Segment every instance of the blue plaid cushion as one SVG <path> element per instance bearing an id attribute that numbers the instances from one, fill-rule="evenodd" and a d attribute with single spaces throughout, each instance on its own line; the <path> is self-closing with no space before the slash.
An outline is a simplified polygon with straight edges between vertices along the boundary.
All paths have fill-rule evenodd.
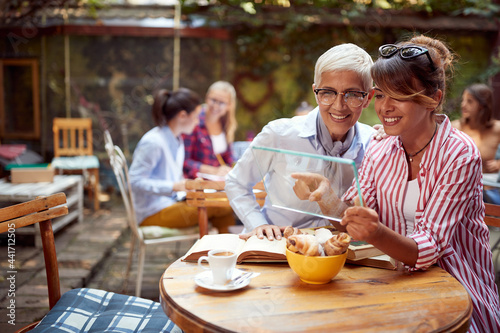
<path id="1" fill-rule="evenodd" d="M 153 333 L 164 332 L 183 332 L 164 313 L 160 304 L 149 300 L 137 297 L 113 293 L 95 289 L 82 288 L 72 290 L 65 293 L 53 308 L 31 332 L 120 332 L 124 333 L 135 332 L 149 332 Z"/>

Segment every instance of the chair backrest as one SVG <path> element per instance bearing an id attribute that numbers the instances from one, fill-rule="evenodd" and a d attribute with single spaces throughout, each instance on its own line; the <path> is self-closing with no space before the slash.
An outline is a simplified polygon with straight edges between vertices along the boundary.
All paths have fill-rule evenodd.
<path id="1" fill-rule="evenodd" d="M 58 193 L 48 196 L 42 197 L 26 202 L 0 209 L 0 233 L 6 232 L 11 233 L 18 228 L 39 223 L 45 263 L 50 310 L 54 306 L 61 297 L 59 276 L 57 259 L 51 219 L 68 214 L 68 207 L 62 205 L 66 204 L 66 195 L 63 193 Z"/>
<path id="2" fill-rule="evenodd" d="M 104 135 L 105 149 L 108 154 L 108 157 L 112 155 L 113 154 L 114 146 L 112 138 L 110 133 L 108 129 L 104 130 Z"/>
<path id="3" fill-rule="evenodd" d="M 186 203 L 191 206 L 198 207 L 198 217 L 200 234 L 200 238 L 207 234 L 208 234 L 208 222 L 207 207 L 230 207 L 229 200 L 225 191 L 225 181 L 214 181 L 197 179 L 186 181 Z M 254 186 L 254 194 L 259 205 L 263 207 L 267 193 L 266 193 L 263 183 L 260 182 Z"/>
<path id="4" fill-rule="evenodd" d="M 497 205 L 485 203 L 485 216 L 484 220 L 487 225 L 490 226 L 496 227 L 500 227 L 500 205 Z"/>
<path id="5" fill-rule="evenodd" d="M 187 203 L 192 206 L 201 207 L 229 207 L 229 201 L 225 192 L 225 181 L 216 181 L 196 179 L 195 180 L 186 180 L 186 188 L 187 192 L 186 195 Z M 258 182 L 253 188 L 256 199 L 260 206 L 263 206 L 267 195 L 263 182 Z"/>
<path id="6" fill-rule="evenodd" d="M 54 118 L 53 123 L 54 147 L 54 157 L 67 156 L 78 156 L 93 155 L 92 118 Z"/>
<path id="7" fill-rule="evenodd" d="M 137 220 L 135 213 L 133 194 L 130 183 L 127 161 L 121 149 L 117 146 L 112 144 L 111 136 L 107 137 L 105 131 L 105 148 L 109 157 L 111 166 L 115 175 L 119 188 L 124 204 L 128 219 L 129 226 L 134 234 L 138 239 L 143 240 L 143 236 L 141 231 L 138 227 Z"/>

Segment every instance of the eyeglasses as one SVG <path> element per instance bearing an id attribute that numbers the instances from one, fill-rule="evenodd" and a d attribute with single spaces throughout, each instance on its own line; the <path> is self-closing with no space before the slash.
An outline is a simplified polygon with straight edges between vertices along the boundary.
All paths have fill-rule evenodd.
<path id="1" fill-rule="evenodd" d="M 410 45 L 399 47 L 393 44 L 388 44 L 380 46 L 379 51 L 380 55 L 385 58 L 389 58 L 398 53 L 401 58 L 405 60 L 410 60 L 425 54 L 427 57 L 430 63 L 432 71 L 436 69 L 435 65 L 429 53 L 428 49 L 418 46 L 414 45 Z"/>
<path id="2" fill-rule="evenodd" d="M 208 98 L 208 102 L 213 105 L 223 108 L 226 107 L 227 103 L 211 98 Z"/>
<path id="3" fill-rule="evenodd" d="M 321 105 L 329 106 L 333 104 L 336 100 L 339 94 L 344 96 L 343 100 L 349 107 L 354 108 L 361 106 L 365 98 L 368 94 L 367 92 L 357 91 L 336 92 L 335 90 L 323 88 L 317 88 L 319 89 L 314 89 L 314 93 L 317 95 L 318 101 Z"/>

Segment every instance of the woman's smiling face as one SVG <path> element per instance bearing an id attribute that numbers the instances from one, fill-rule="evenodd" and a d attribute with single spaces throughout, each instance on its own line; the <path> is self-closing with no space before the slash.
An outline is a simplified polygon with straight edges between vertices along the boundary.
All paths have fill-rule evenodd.
<path id="1" fill-rule="evenodd" d="M 401 135 L 406 136 L 413 136 L 418 137 L 419 132 L 421 132 L 425 122 L 428 121 L 429 113 L 425 107 L 413 101 L 407 101 L 397 100 L 386 95 L 377 87 L 374 87 L 375 110 L 384 127 L 386 134 L 393 136 Z"/>
<path id="2" fill-rule="evenodd" d="M 355 108 L 351 108 L 345 103 L 343 95 L 338 95 L 333 104 L 329 105 L 323 105 L 317 100 L 321 117 L 334 141 L 343 141 L 349 129 L 355 125 L 359 118 L 363 109 L 368 105 L 371 99 L 371 95 L 367 96 L 361 105 Z M 335 71 L 333 72 L 326 72 L 321 75 L 321 79 L 318 85 L 313 84 L 313 89 L 328 89 L 343 93 L 351 91 L 365 91 L 360 75 L 353 71 Z"/>
<path id="3" fill-rule="evenodd" d="M 219 90 L 214 90 L 210 92 L 206 95 L 207 112 L 212 116 L 222 117 L 228 113 L 231 100 L 231 96 L 227 92 Z"/>

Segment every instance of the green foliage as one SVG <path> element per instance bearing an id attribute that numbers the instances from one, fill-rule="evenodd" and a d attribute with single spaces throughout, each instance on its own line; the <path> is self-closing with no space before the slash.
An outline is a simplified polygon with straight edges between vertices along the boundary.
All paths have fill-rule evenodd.
<path id="1" fill-rule="evenodd" d="M 378 46 L 382 43 L 401 40 L 417 32 L 394 28 L 381 29 L 379 33 L 371 33 L 362 27 L 349 24 L 353 19 L 362 20 L 369 10 L 378 10 L 381 19 L 398 11 L 406 12 L 411 11 L 416 15 L 423 17 L 440 16 L 461 16 L 474 15 L 491 19 L 499 16 L 499 6 L 490 0 L 419 0 L 415 1 L 359 0 L 258 0 L 241 1 L 236 0 L 219 0 L 208 6 L 198 6 L 192 1 L 183 1 L 183 13 L 201 15 L 207 19 L 207 25 L 227 28 L 232 34 L 234 56 L 236 60 L 235 67 L 235 76 L 242 72 L 249 72 L 257 77 L 266 78 L 272 77 L 275 88 L 273 96 L 256 110 L 247 110 L 240 103 L 238 109 L 239 139 L 243 139 L 247 130 L 257 132 L 269 121 L 277 118 L 292 116 L 295 108 L 303 99 L 316 106 L 314 95 L 311 90 L 315 62 L 322 53 L 332 46 L 344 42 L 352 42 L 364 48 L 376 59 Z M 477 39 L 477 34 L 463 35 L 453 33 L 451 38 L 455 41 L 452 46 L 461 57 L 456 67 L 456 72 L 448 87 L 447 102 L 444 109 L 454 115 L 459 109 L 462 89 L 469 83 L 485 81 L 500 70 L 500 57 L 488 65 L 491 46 L 487 45 L 489 37 Z M 379 123 L 372 104 L 362 114 L 361 121 L 370 124 Z M 443 37 L 450 34 L 443 31 L 434 37 Z M 242 94 L 251 95 L 253 91 L 246 89 Z M 384 14 L 381 10 L 390 11 Z"/>
<path id="2" fill-rule="evenodd" d="M 7 24 L 20 24 L 24 22 L 39 23 L 37 22 L 40 18 L 38 14 L 42 11 L 47 8 L 85 8 L 88 10 L 89 16 L 96 18 L 98 9 L 105 7 L 110 0 L 32 0 L 28 1 L 22 0 L 5 0 L 0 3 L 0 22 Z"/>
<path id="3" fill-rule="evenodd" d="M 354 20 L 362 20 L 366 14 L 376 11 L 381 21 L 398 11 L 411 12 L 421 17 L 471 15 L 492 19 L 499 17 L 499 6 L 490 0 L 401 0 L 397 1 L 377 0 L 211 0 L 209 5 L 199 5 L 197 0 L 180 0 L 184 23 L 202 17 L 208 26 L 225 28 L 231 35 L 228 41 L 193 41 L 187 38 L 182 41 L 182 54 L 186 54 L 181 70 L 181 85 L 189 87 L 203 95 L 211 81 L 222 79 L 234 82 L 238 75 L 246 73 L 258 78 L 253 87 L 235 87 L 248 100 L 262 98 L 261 104 L 251 110 L 244 106 L 239 95 L 237 114 L 239 125 L 237 140 L 245 140 L 247 131 L 258 133 L 267 122 L 277 118 L 293 116 L 295 108 L 304 100 L 316 106 L 312 88 L 315 61 L 320 55 L 334 45 L 346 42 L 357 43 L 376 59 L 378 46 L 387 42 L 394 42 L 417 31 L 380 27 L 380 31 L 373 33 L 363 26 L 351 24 Z M 120 112 L 130 113 L 132 119 L 142 119 L 134 123 L 148 123 L 149 105 L 147 101 L 154 87 L 168 85 L 171 77 L 171 44 L 162 39 L 138 40 L 131 38 L 102 37 L 90 40 L 80 39 L 81 45 L 77 47 L 76 37 L 72 37 L 72 52 L 81 56 L 72 56 L 72 71 L 75 76 L 86 77 L 98 83 L 80 87 L 84 96 L 90 97 L 104 109 L 118 114 L 117 101 L 109 101 L 109 92 L 99 84 L 114 76 L 123 75 L 129 78 L 116 87 L 124 93 Z M 461 92 L 466 85 L 475 82 L 486 82 L 500 71 L 500 54 L 490 59 L 493 36 L 462 32 L 438 31 L 436 37 L 448 36 L 451 46 L 460 57 L 454 77 L 448 87 L 445 109 L 454 112 L 459 110 Z M 11 23 L 17 20 L 33 20 L 41 10 L 51 6 L 86 8 L 90 16 L 98 17 L 98 8 L 117 1 L 109 0 L 7 0 L 0 3 L 0 22 Z M 48 84 L 53 94 L 48 97 L 50 109 L 65 104 L 54 96 L 63 95 L 62 58 L 54 57 L 64 53 L 54 46 L 49 57 L 58 68 L 49 72 Z M 361 121 L 371 125 L 379 122 L 372 104 L 362 114 Z M 225 70 L 220 70 L 222 53 L 226 58 Z M 267 89 L 272 89 L 272 96 L 263 98 Z"/>
<path id="4" fill-rule="evenodd" d="M 243 14 L 247 14 L 255 16 L 254 20 L 258 20 L 257 16 L 273 7 L 284 7 L 291 10 L 307 8 L 318 13 L 326 9 L 342 9 L 341 13 L 346 17 L 355 17 L 361 15 L 369 8 L 387 10 L 407 10 L 432 14 L 471 15 L 477 15 L 487 17 L 498 17 L 500 10 L 499 5 L 490 0 L 427 0 L 409 1 L 401 0 L 397 1 L 377 0 L 346 0 L 342 1 L 332 0 L 250 0 L 246 1 L 236 0 L 220 0 L 212 3 L 208 9 L 209 12 L 217 13 L 219 19 L 232 13 Z M 183 7 L 183 12 L 189 13 L 208 10 L 203 6 L 199 6 L 194 0 L 181 0 Z"/>

